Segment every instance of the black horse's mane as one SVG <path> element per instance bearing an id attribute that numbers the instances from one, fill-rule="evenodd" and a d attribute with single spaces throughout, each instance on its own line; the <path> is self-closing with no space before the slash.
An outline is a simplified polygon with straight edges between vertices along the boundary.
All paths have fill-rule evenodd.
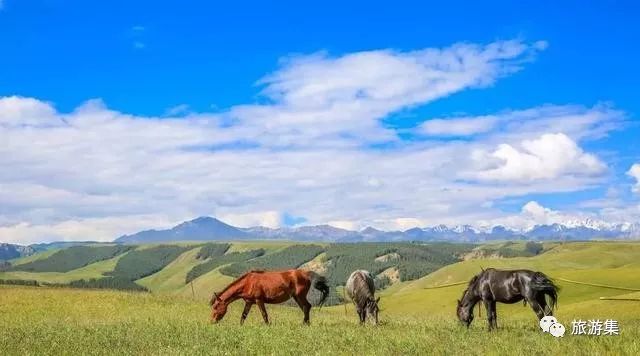
<path id="1" fill-rule="evenodd" d="M 475 288 L 479 279 L 479 277 L 483 272 L 484 274 L 484 269 L 483 271 L 476 275 L 471 278 L 466 288 L 463 293 L 463 300 L 466 295 L 467 295 L 468 291 Z"/>

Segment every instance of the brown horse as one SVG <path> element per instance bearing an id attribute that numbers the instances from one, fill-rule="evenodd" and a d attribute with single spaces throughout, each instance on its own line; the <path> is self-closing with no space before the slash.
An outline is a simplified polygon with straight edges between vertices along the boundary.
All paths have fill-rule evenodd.
<path id="1" fill-rule="evenodd" d="M 302 310 L 304 314 L 304 323 L 308 325 L 311 305 L 307 299 L 307 295 L 312 285 L 323 294 L 318 306 L 323 304 L 330 292 L 325 278 L 311 271 L 293 269 L 279 272 L 253 271 L 244 274 L 229 285 L 221 293 L 214 293 L 210 301 L 212 309 L 211 319 L 212 323 L 220 321 L 226 313 L 228 305 L 238 299 L 243 299 L 245 303 L 240 322 L 243 323 L 254 303 L 258 305 L 265 323 L 269 323 L 268 315 L 264 304 L 279 304 L 293 298 Z"/>

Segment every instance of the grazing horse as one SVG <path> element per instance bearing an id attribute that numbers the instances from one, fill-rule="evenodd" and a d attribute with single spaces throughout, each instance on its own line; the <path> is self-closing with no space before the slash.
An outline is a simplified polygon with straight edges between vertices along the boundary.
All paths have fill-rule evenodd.
<path id="1" fill-rule="evenodd" d="M 376 325 L 378 324 L 378 314 L 379 310 L 378 305 L 379 298 L 375 299 L 375 286 L 374 279 L 368 271 L 364 270 L 356 270 L 349 277 L 345 285 L 345 290 L 355 305 L 360 319 L 360 323 L 362 324 L 366 321 L 367 317 L 373 318 Z"/>
<path id="2" fill-rule="evenodd" d="M 269 323 L 268 315 L 264 304 L 278 304 L 293 298 L 302 310 L 304 314 L 304 323 L 308 325 L 311 305 L 307 299 L 307 295 L 312 285 L 316 289 L 320 291 L 322 295 L 319 306 L 323 304 L 330 292 L 325 278 L 311 271 L 294 269 L 283 271 L 274 272 L 260 271 L 249 271 L 234 281 L 221 292 L 213 295 L 210 302 L 212 308 L 211 323 L 220 321 L 226 313 L 228 305 L 238 299 L 243 299 L 245 303 L 240 322 L 242 324 L 246 318 L 253 304 L 257 304 L 261 312 L 265 323 Z"/>
<path id="3" fill-rule="evenodd" d="M 469 326 L 473 320 L 473 309 L 476 304 L 481 301 L 485 304 L 490 330 L 497 327 L 497 321 L 496 302 L 511 304 L 524 300 L 524 304 L 529 303 L 539 320 L 546 315 L 551 315 L 557 304 L 557 296 L 558 288 L 544 273 L 527 270 L 497 270 L 490 267 L 472 278 L 457 305 L 457 315 L 460 321 Z M 546 301 L 549 296 L 549 302 Z"/>

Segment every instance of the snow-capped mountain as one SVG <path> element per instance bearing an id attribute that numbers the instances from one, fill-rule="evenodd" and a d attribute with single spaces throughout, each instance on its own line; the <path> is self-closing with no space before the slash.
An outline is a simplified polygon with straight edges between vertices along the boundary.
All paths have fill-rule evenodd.
<path id="1" fill-rule="evenodd" d="M 578 240 L 601 239 L 631 239 L 640 238 L 640 223 L 609 223 L 590 219 L 570 221 L 562 224 L 555 223 L 551 224 L 537 225 L 525 230 L 515 230 L 501 225 L 480 229 L 467 225 L 447 226 L 442 224 L 431 227 L 409 229 L 405 231 L 385 231 L 369 227 L 359 231 L 351 231 L 327 225 L 274 228 L 263 227 L 237 228 L 210 217 L 201 217 L 178 225 L 169 230 L 148 230 L 118 238 L 115 242 L 132 243 L 171 241 L 218 240 L 254 239 L 266 239 L 335 242 L 398 241 L 432 241 L 477 242 L 495 240 Z"/>

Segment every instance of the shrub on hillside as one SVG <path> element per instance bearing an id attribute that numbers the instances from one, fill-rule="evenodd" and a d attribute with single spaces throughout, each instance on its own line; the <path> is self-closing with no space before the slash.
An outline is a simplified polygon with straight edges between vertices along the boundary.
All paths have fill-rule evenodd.
<path id="1" fill-rule="evenodd" d="M 188 272 L 185 281 L 186 284 L 197 278 L 223 265 L 236 262 L 242 262 L 264 255 L 265 251 L 264 249 L 256 249 L 258 250 L 253 250 L 241 252 L 234 252 L 224 255 L 210 258 L 205 262 L 195 266 Z"/>
<path id="2" fill-rule="evenodd" d="M 77 246 L 58 251 L 46 258 L 14 266 L 10 270 L 33 272 L 66 272 L 86 266 L 93 263 L 112 258 L 125 252 L 131 249 L 133 246 L 117 245 L 110 246 Z"/>
<path id="3" fill-rule="evenodd" d="M 39 286 L 39 285 L 38 281 L 34 280 L 22 280 L 14 279 L 4 280 L 0 279 L 0 285 L 18 285 L 35 286 Z"/>
<path id="4" fill-rule="evenodd" d="M 119 277 L 106 277 L 102 278 L 85 280 L 78 280 L 70 282 L 67 286 L 75 288 L 84 288 L 107 289 L 125 290 L 134 291 L 148 291 L 145 287 L 141 286 L 130 280 L 125 278 Z"/>
<path id="5" fill-rule="evenodd" d="M 221 269 L 222 273 L 230 276 L 237 277 L 251 270 L 279 270 L 292 268 L 296 268 L 311 260 L 324 251 L 324 247 L 317 245 L 294 245 L 277 252 L 260 257 L 249 261 L 236 263 L 226 266 Z"/>
<path id="6" fill-rule="evenodd" d="M 199 259 L 203 259 L 202 260 L 210 258 L 224 255 L 230 247 L 231 245 L 227 243 L 208 243 L 203 245 L 195 258 Z"/>
<path id="7" fill-rule="evenodd" d="M 147 276 L 159 271 L 175 259 L 181 254 L 191 248 L 172 245 L 160 245 L 160 246 L 139 250 L 134 250 L 121 257 L 116 264 L 114 271 L 108 274 L 114 277 L 133 281 Z"/>

